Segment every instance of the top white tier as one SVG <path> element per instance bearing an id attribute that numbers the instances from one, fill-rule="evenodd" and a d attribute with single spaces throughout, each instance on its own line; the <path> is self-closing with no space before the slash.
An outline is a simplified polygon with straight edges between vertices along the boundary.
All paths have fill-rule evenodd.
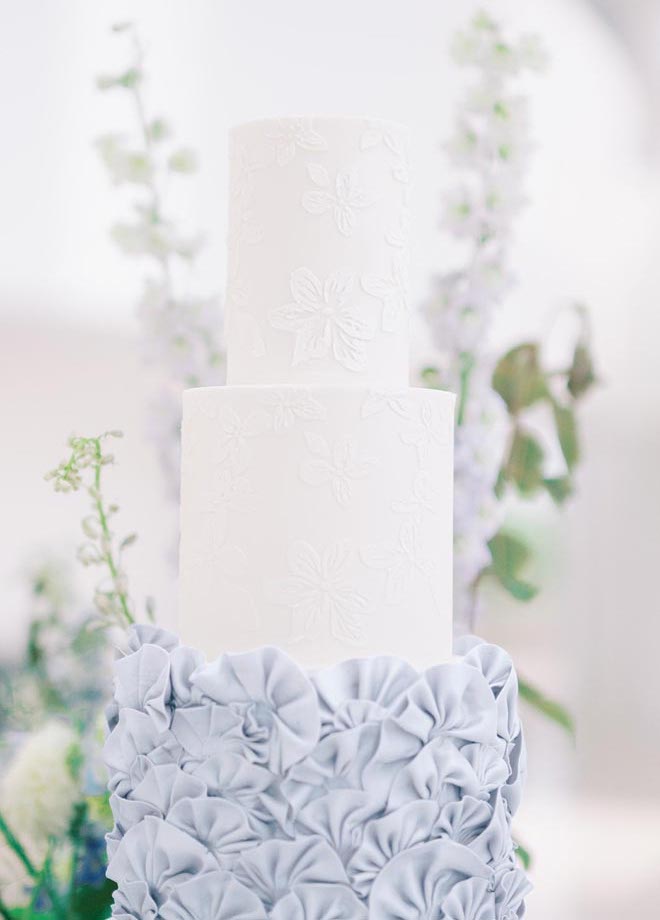
<path id="1" fill-rule="evenodd" d="M 231 133 L 229 256 L 227 303 L 228 384 L 305 384 L 407 386 L 409 376 L 408 203 L 407 129 L 393 123 L 348 117 L 318 117 L 255 121 L 238 126 Z"/>

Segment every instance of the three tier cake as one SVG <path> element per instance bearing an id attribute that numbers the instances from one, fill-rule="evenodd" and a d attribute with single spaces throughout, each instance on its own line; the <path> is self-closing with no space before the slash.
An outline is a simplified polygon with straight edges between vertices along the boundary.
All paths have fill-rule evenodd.
<path id="1" fill-rule="evenodd" d="M 353 118 L 263 120 L 241 126 L 232 133 L 227 314 L 228 386 L 188 390 L 183 405 L 180 589 L 180 633 L 187 646 L 154 627 L 135 629 L 130 653 L 119 661 L 106 753 L 116 826 L 109 838 L 110 876 L 118 883 L 114 916 L 198 920 L 352 920 L 356 918 L 503 920 L 523 916 L 526 879 L 516 863 L 510 827 L 524 770 L 524 751 L 516 707 L 517 684 L 510 661 L 499 648 L 463 639 L 453 655 L 451 610 L 453 395 L 409 386 L 408 168 L 406 131 L 394 124 Z"/>

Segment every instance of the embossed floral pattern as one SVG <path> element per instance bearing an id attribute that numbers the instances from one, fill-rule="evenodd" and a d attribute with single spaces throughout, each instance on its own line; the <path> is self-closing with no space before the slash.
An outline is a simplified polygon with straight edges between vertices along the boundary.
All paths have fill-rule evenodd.
<path id="1" fill-rule="evenodd" d="M 224 512 L 231 511 L 246 512 L 253 509 L 254 492 L 250 483 L 246 470 L 234 463 L 224 465 L 218 463 L 212 478 L 210 491 L 208 495 L 208 506 L 214 510 Z"/>
<path id="2" fill-rule="evenodd" d="M 361 414 L 362 418 L 368 418 L 372 416 L 378 415 L 383 412 L 390 411 L 402 418 L 410 418 L 410 393 L 404 390 L 400 391 L 373 390 L 368 393 L 361 407 Z"/>
<path id="3" fill-rule="evenodd" d="M 263 160 L 254 158 L 245 144 L 233 143 L 231 155 L 231 179 L 230 188 L 233 199 L 246 199 L 250 200 L 254 190 L 254 175 L 266 165 Z"/>
<path id="4" fill-rule="evenodd" d="M 434 411 L 429 400 L 423 402 L 418 416 L 411 418 L 411 422 L 407 430 L 401 433 L 400 437 L 404 444 L 413 446 L 417 451 L 420 463 L 423 463 L 429 450 L 436 446 L 442 447 L 450 443 L 451 435 L 450 419 L 444 415 Z"/>
<path id="5" fill-rule="evenodd" d="M 307 191 L 303 194 L 302 205 L 308 213 L 318 215 L 331 213 L 338 230 L 343 236 L 351 237 L 355 229 L 358 211 L 369 206 L 372 202 L 362 187 L 356 170 L 337 171 L 334 184 L 327 170 L 322 164 L 308 164 L 307 172 L 315 188 Z"/>
<path id="6" fill-rule="evenodd" d="M 322 635 L 324 630 L 341 642 L 351 645 L 359 644 L 363 639 L 363 619 L 369 612 L 368 600 L 352 587 L 350 575 L 351 549 L 348 541 L 340 542 L 322 552 L 318 551 L 307 542 L 297 540 L 290 549 L 289 558 L 290 574 L 274 585 L 272 594 L 275 602 L 291 608 L 293 641 Z"/>
<path id="7" fill-rule="evenodd" d="M 207 665 L 198 651 L 180 646 L 165 630 L 141 626 L 132 634 L 129 654 L 117 664 L 115 706 L 105 750 L 115 827 L 109 838 L 109 877 L 117 883 L 112 916 L 126 920 L 413 920 L 435 917 L 451 920 L 520 920 L 529 883 L 515 860 L 511 830 L 524 764 L 524 749 L 516 709 L 516 679 L 509 659 L 501 650 L 472 639 L 459 641 L 458 658 L 420 674 L 398 658 L 357 659 L 308 675 L 276 648 L 223 656 Z M 500 732 L 503 725 L 518 726 L 514 735 Z"/>
<path id="8" fill-rule="evenodd" d="M 274 142 L 276 162 L 281 166 L 288 164 L 296 155 L 298 149 L 311 152 L 326 151 L 328 146 L 326 141 L 314 128 L 311 119 L 302 118 L 298 119 L 281 119 L 272 130 L 268 132 L 268 137 Z"/>
<path id="9" fill-rule="evenodd" d="M 368 273 L 363 275 L 361 279 L 362 288 L 369 294 L 380 300 L 383 309 L 382 318 L 382 329 L 387 332 L 398 332 L 409 317 L 407 258 L 403 252 L 397 252 L 392 259 L 390 276 L 383 277 Z"/>
<path id="10" fill-rule="evenodd" d="M 265 418 L 263 414 L 258 412 L 253 412 L 246 416 L 242 417 L 232 408 L 227 407 L 218 421 L 218 433 L 216 441 L 217 462 L 232 461 L 240 465 L 244 463 L 249 457 L 249 440 L 264 432 L 265 427 Z"/>
<path id="11" fill-rule="evenodd" d="M 392 247 L 403 250 L 407 247 L 409 238 L 411 221 L 411 213 L 409 205 L 403 205 L 399 221 L 386 232 L 385 237 L 386 242 Z"/>
<path id="12" fill-rule="evenodd" d="M 385 602 L 389 604 L 402 604 L 408 592 L 411 579 L 417 574 L 424 578 L 432 589 L 433 560 L 422 553 L 419 527 L 416 521 L 411 519 L 402 523 L 399 532 L 398 541 L 391 545 L 370 544 L 362 548 L 361 556 L 366 565 L 386 572 Z"/>
<path id="13" fill-rule="evenodd" d="M 392 174 L 397 181 L 407 185 L 410 181 L 410 176 L 407 149 L 399 133 L 382 126 L 372 126 L 363 132 L 360 141 L 360 146 L 363 151 L 369 150 L 382 144 L 390 151 L 393 157 Z"/>
<path id="14" fill-rule="evenodd" d="M 320 421 L 325 419 L 327 415 L 327 410 L 309 391 L 294 387 L 285 387 L 267 392 L 263 401 L 269 413 L 273 430 L 277 432 L 285 431 L 294 426 L 297 421 Z"/>
<path id="15" fill-rule="evenodd" d="M 411 514 L 418 524 L 425 513 L 435 514 L 438 509 L 438 503 L 441 499 L 442 495 L 435 486 L 433 476 L 424 470 L 419 470 L 414 479 L 410 496 L 402 499 L 395 499 L 392 503 L 392 508 L 396 513 Z"/>
<path id="16" fill-rule="evenodd" d="M 305 438 L 308 449 L 312 456 L 301 462 L 300 475 L 304 482 L 314 486 L 329 484 L 338 503 L 343 506 L 348 506 L 352 497 L 355 481 L 364 479 L 377 463 L 374 459 L 360 456 L 354 443 L 346 437 L 331 446 L 322 435 L 306 431 Z"/>
<path id="17" fill-rule="evenodd" d="M 317 360 L 334 360 L 349 371 L 360 372 L 366 368 L 367 362 L 365 343 L 373 339 L 375 332 L 357 313 L 353 302 L 354 290 L 354 277 L 350 273 L 335 272 L 322 281 L 310 269 L 298 268 L 291 273 L 290 286 L 293 302 L 271 311 L 271 323 L 274 328 L 295 333 L 295 341 L 292 360 L 294 366 Z"/>

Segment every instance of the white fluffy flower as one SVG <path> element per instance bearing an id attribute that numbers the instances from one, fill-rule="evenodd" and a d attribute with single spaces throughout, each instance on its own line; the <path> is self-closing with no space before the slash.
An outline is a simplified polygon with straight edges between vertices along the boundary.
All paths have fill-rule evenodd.
<path id="1" fill-rule="evenodd" d="M 60 722 L 51 722 L 30 736 L 21 746 L 7 768 L 0 782 L 0 811 L 11 830 L 15 833 L 31 859 L 39 866 L 43 859 L 50 839 L 64 839 L 71 821 L 74 807 L 80 796 L 80 786 L 71 769 L 70 759 L 77 743 L 77 737 L 71 728 Z M 0 851 L 0 889 L 6 902 L 14 907 L 24 901 L 28 879 L 21 865 L 9 847 L 5 846 Z"/>
<path id="2" fill-rule="evenodd" d="M 66 834 L 71 820 L 74 806 L 79 796 L 79 784 L 72 771 L 70 764 L 71 755 L 78 743 L 77 736 L 71 728 L 60 722 L 51 722 L 30 736 L 20 748 L 8 767 L 0 783 L 0 808 L 7 823 L 23 838 L 36 846 L 47 843 L 50 838 L 59 838 Z"/>

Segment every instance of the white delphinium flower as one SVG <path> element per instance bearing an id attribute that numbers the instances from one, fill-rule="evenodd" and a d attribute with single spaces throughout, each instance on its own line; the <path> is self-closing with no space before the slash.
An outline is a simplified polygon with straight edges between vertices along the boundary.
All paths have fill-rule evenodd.
<path id="1" fill-rule="evenodd" d="M 436 347 L 441 353 L 440 381 L 458 394 L 455 469 L 455 611 L 458 624 L 472 628 L 476 606 L 475 588 L 479 575 L 491 562 L 488 544 L 502 523 L 494 490 L 507 439 L 506 409 L 490 386 L 491 365 L 488 359 L 488 339 L 496 311 L 512 281 L 508 249 L 515 219 L 525 203 L 523 180 L 531 151 L 527 99 L 510 89 L 512 80 L 524 69 L 541 67 L 544 58 L 536 39 L 526 37 L 513 44 L 504 37 L 497 22 L 485 13 L 478 13 L 467 31 L 458 35 L 454 45 L 455 60 L 476 70 L 477 79 L 457 113 L 454 135 L 447 146 L 450 159 L 461 175 L 456 187 L 445 198 L 444 226 L 466 248 L 464 265 L 437 278 L 427 313 Z"/>
<path id="2" fill-rule="evenodd" d="M 150 363 L 167 367 L 175 380 L 186 386 L 200 385 L 212 375 L 217 379 L 221 375 L 223 363 L 217 335 L 210 335 L 209 330 L 219 329 L 221 321 L 219 304 L 216 298 L 189 298 L 184 301 L 173 297 L 167 286 L 153 278 L 147 282 L 138 307 L 138 316 L 143 326 L 145 356 Z"/>
<path id="3" fill-rule="evenodd" d="M 5 770 L 0 783 L 0 812 L 8 826 L 17 837 L 34 865 L 41 866 L 51 841 L 64 842 L 73 816 L 75 804 L 80 798 L 80 784 L 72 765 L 79 742 L 74 731 L 63 723 L 52 721 L 28 737 Z M 24 902 L 26 889 L 30 882 L 23 866 L 10 848 L 5 843 L 0 850 L 0 890 L 5 901 L 12 907 Z"/>
<path id="4" fill-rule="evenodd" d="M 133 51 L 129 69 L 115 75 L 104 75 L 97 82 L 100 89 L 127 93 L 137 118 L 132 135 L 107 134 L 97 140 L 97 149 L 114 183 L 134 189 L 130 218 L 114 224 L 111 237 L 126 255 L 145 259 L 151 266 L 139 307 L 145 354 L 159 372 L 159 392 L 155 395 L 150 427 L 163 468 L 169 495 L 178 496 L 179 444 L 179 422 L 171 422 L 176 413 L 180 420 L 181 392 L 186 387 L 223 383 L 223 351 L 220 339 L 220 312 L 218 299 L 195 297 L 190 291 L 192 269 L 203 242 L 201 235 L 182 231 L 170 213 L 168 196 L 172 179 L 194 173 L 198 166 L 196 153 L 189 148 L 174 146 L 173 131 L 163 119 L 149 117 L 144 96 L 144 54 L 134 24 L 126 23 L 113 30 L 129 39 Z"/>

